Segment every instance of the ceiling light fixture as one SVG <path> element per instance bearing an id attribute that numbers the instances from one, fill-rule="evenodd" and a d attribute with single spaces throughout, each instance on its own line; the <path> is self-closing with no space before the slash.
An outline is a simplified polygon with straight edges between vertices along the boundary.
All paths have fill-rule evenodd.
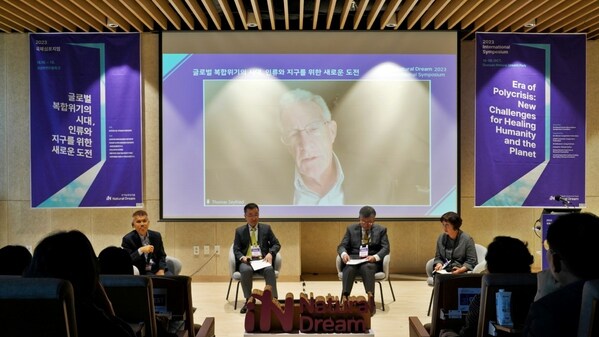
<path id="1" fill-rule="evenodd" d="M 247 27 L 250 28 L 254 28 L 258 27 L 258 26 L 255 15 L 253 12 L 248 12 L 247 17 Z"/>
<path id="2" fill-rule="evenodd" d="M 523 26 L 526 28 L 532 28 L 536 26 L 536 19 L 531 19 L 530 21 L 526 22 Z"/>
<path id="3" fill-rule="evenodd" d="M 398 13 L 396 12 L 391 16 L 385 26 L 385 27 L 390 28 L 395 28 L 398 24 L 397 25 L 398 19 Z"/>
<path id="4" fill-rule="evenodd" d="M 117 28 L 119 27 L 118 23 L 117 23 L 109 17 L 107 17 L 107 26 L 110 28 Z"/>

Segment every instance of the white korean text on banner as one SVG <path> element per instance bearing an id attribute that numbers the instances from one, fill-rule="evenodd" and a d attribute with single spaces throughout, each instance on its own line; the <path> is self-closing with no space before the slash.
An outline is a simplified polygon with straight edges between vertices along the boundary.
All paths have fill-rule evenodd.
<path id="1" fill-rule="evenodd" d="M 31 146 L 31 207 L 46 208 L 101 207 L 134 207 L 142 204 L 141 108 L 140 45 L 139 34 L 30 34 L 30 118 Z"/>
<path id="2" fill-rule="evenodd" d="M 585 91 L 586 36 L 582 34 L 534 34 L 476 33 L 476 133 L 475 206 L 512 207 L 583 207 L 585 202 Z"/>

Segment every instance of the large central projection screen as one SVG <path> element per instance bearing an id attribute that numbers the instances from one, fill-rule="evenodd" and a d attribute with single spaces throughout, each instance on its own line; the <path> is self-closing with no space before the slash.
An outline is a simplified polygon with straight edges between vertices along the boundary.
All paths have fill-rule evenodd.
<path id="1" fill-rule="evenodd" d="M 161 116 L 161 216 L 167 220 L 239 219 L 243 214 L 243 205 L 252 201 L 260 204 L 262 217 L 274 219 L 336 219 L 355 218 L 360 206 L 371 205 L 377 209 L 377 218 L 432 218 L 457 208 L 457 38 L 455 32 L 312 32 L 164 32 L 161 36 L 162 99 Z M 321 96 L 331 113 L 330 119 L 302 113 L 281 117 L 283 95 L 299 89 Z M 335 169 L 327 187 L 318 178 L 331 170 L 318 170 L 328 163 Z"/>

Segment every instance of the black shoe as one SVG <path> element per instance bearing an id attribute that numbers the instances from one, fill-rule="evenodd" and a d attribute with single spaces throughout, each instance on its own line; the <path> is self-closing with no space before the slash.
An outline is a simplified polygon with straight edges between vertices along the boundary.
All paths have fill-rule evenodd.
<path id="1" fill-rule="evenodd" d="M 340 303 L 342 303 L 348 300 L 350 294 L 348 293 L 342 293 L 340 300 Z"/>
<path id="2" fill-rule="evenodd" d="M 370 300 L 369 303 L 371 315 L 370 315 L 371 317 L 375 315 L 376 311 L 376 303 L 374 301 L 374 296 L 369 297 Z"/>
<path id="3" fill-rule="evenodd" d="M 247 311 L 247 304 L 244 304 L 242 308 L 240 309 L 240 313 L 243 314 L 245 314 Z"/>

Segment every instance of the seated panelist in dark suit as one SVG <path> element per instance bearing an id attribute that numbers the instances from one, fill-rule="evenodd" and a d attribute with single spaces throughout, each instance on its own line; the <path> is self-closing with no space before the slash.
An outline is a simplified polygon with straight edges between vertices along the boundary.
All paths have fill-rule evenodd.
<path id="1" fill-rule="evenodd" d="M 247 224 L 236 228 L 233 247 L 236 262 L 236 268 L 241 274 L 241 283 L 246 303 L 251 295 L 253 280 L 253 273 L 259 273 L 264 276 L 266 284 L 272 286 L 272 294 L 275 299 L 279 296 L 277 294 L 276 279 L 273 265 L 276 255 L 280 249 L 280 244 L 271 228 L 268 224 L 259 223 L 259 208 L 257 204 L 253 203 L 248 203 L 244 208 L 244 214 Z M 252 268 L 250 260 L 263 259 L 272 265 L 254 272 Z M 248 312 L 245 303 L 239 313 Z"/>
<path id="2" fill-rule="evenodd" d="M 147 212 L 143 210 L 138 210 L 132 214 L 132 226 L 134 229 L 123 237 L 121 245 L 130 255 L 133 263 L 139 270 L 142 275 L 146 274 L 163 275 L 171 275 L 167 269 L 166 256 L 160 232 L 149 230 L 150 223 Z"/>
<path id="3" fill-rule="evenodd" d="M 343 262 L 342 295 L 349 296 L 353 286 L 356 275 L 361 275 L 364 285 L 365 291 L 374 295 L 375 285 L 375 273 L 381 271 L 383 258 L 390 253 L 390 247 L 387 234 L 387 229 L 381 225 L 375 224 L 376 210 L 369 206 L 363 206 L 359 212 L 359 223 L 349 225 L 343 238 L 338 247 L 337 251 Z M 367 259 L 367 262 L 354 265 L 347 264 L 352 259 Z"/>

